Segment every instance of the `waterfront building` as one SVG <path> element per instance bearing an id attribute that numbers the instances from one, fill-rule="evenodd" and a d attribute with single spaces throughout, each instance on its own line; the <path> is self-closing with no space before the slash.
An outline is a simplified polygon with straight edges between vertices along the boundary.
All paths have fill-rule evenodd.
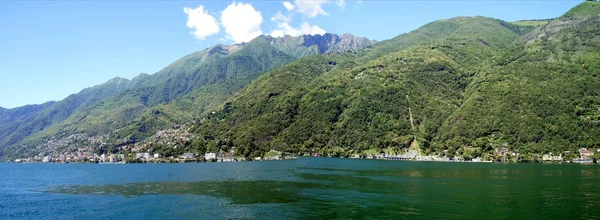
<path id="1" fill-rule="evenodd" d="M 216 159 L 217 157 L 216 153 L 205 153 L 205 159 L 208 160 Z"/>

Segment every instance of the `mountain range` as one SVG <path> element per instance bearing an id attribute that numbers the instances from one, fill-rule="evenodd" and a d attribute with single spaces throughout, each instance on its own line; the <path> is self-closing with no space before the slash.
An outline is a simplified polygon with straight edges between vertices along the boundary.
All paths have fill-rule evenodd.
<path id="1" fill-rule="evenodd" d="M 194 117 L 200 115 L 207 109 L 213 108 L 233 93 L 242 88 L 262 73 L 281 66 L 301 57 L 322 53 L 336 53 L 356 50 L 371 46 L 375 41 L 348 35 L 325 34 L 323 35 L 275 38 L 267 36 L 261 36 L 247 43 L 232 45 L 218 45 L 184 56 L 153 75 L 141 74 L 131 80 L 115 78 L 103 84 L 85 89 L 60 101 L 9 109 L 0 109 L 0 144 L 4 153 L 8 148 L 12 154 L 27 155 L 36 154 L 48 148 L 46 143 L 75 136 L 100 137 L 105 141 L 114 143 L 118 142 L 129 143 L 148 137 L 161 128 L 188 122 Z M 139 129 L 141 123 L 144 128 Z"/>
<path id="2" fill-rule="evenodd" d="M 597 148 L 600 144 L 600 78 L 600 3 L 586 1 L 556 19 L 510 22 L 484 17 L 459 17 L 434 21 L 414 31 L 380 42 L 345 34 L 340 36 L 334 34 L 275 37 L 261 36 L 247 43 L 232 45 L 218 45 L 187 55 L 153 75 L 141 74 L 131 80 L 116 78 L 97 86 L 85 89 L 60 101 L 9 109 L 0 108 L 0 143 L 3 158 L 11 158 L 87 149 L 101 152 L 134 149 L 173 155 L 183 152 L 201 153 L 235 149 L 235 155 L 247 157 L 260 156 L 272 149 L 280 151 L 299 153 L 316 151 L 333 156 L 345 156 L 365 152 L 399 152 L 415 146 L 421 153 L 469 157 L 494 157 L 494 151 L 501 147 L 528 154 L 570 151 L 584 147 Z M 151 143 L 148 138 L 165 129 L 174 129 L 189 136 L 185 141 Z"/>

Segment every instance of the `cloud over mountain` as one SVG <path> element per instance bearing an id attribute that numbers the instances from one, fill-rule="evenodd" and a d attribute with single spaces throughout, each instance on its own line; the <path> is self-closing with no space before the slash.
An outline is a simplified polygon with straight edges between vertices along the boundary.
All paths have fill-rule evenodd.
<path id="1" fill-rule="evenodd" d="M 197 39 L 202 40 L 209 36 L 216 34 L 220 31 L 219 24 L 216 19 L 205 10 L 203 6 L 199 5 L 197 8 L 193 8 L 187 7 L 184 8 L 184 13 L 187 14 L 187 21 L 186 26 L 192 29 L 191 34 L 193 34 Z"/>
<path id="2" fill-rule="evenodd" d="M 251 4 L 237 3 L 234 2 L 221 12 L 221 22 L 227 34 L 227 38 L 232 39 L 235 43 L 248 42 L 254 38 L 262 34 L 261 26 L 263 19 L 260 11 L 257 11 Z"/>
<path id="3" fill-rule="evenodd" d="M 262 13 L 249 3 L 233 2 L 220 12 L 219 21 L 212 15 L 201 4 L 196 8 L 185 7 L 184 10 L 188 17 L 186 26 L 192 29 L 192 33 L 198 40 L 204 40 L 209 36 L 214 35 L 220 32 L 220 28 L 223 27 L 226 35 L 218 37 L 220 41 L 230 40 L 236 43 L 248 42 L 254 38 L 263 34 L 262 28 L 263 20 Z M 293 2 L 289 1 L 285 1 L 281 3 L 285 10 L 285 14 L 279 11 L 269 20 L 275 24 L 276 28 L 267 32 L 270 36 L 280 37 L 287 35 L 294 36 L 307 35 L 325 34 L 326 32 L 323 28 L 315 24 L 310 24 L 304 19 L 313 18 L 322 15 L 330 15 L 323 8 L 324 5 L 333 3 L 341 8 L 345 7 L 345 0 L 294 0 Z M 293 22 L 294 15 L 303 15 L 300 21 Z"/>

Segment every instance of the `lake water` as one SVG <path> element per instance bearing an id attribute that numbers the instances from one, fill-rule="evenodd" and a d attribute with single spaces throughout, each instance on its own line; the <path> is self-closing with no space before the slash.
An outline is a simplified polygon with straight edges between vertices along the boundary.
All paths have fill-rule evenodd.
<path id="1" fill-rule="evenodd" d="M 600 219 L 600 165 L 563 164 L 559 165 L 414 162 L 303 157 L 292 161 L 273 161 L 226 163 L 101 165 L 97 164 L 0 164 L 0 219 L 238 219 L 312 219 L 316 218 L 397 219 L 491 219 Z"/>

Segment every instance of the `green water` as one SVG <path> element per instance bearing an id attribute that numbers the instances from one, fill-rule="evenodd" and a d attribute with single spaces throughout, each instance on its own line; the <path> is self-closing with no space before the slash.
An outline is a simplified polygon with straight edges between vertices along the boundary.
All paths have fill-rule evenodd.
<path id="1" fill-rule="evenodd" d="M 352 218 L 357 219 L 491 219 L 600 219 L 600 165 L 563 164 L 559 165 L 521 164 L 447 163 L 359 160 L 327 158 L 301 158 L 295 161 L 278 161 L 231 163 L 117 165 L 0 165 L 2 172 L 9 170 L 8 177 L 0 183 L 4 192 L 0 197 L 15 200 L 10 202 L 0 198 L 0 218 L 38 218 L 36 210 L 57 210 L 56 206 L 45 207 L 56 200 L 65 203 L 64 210 L 80 210 L 80 215 L 49 214 L 54 218 L 123 218 L 130 219 L 143 218 L 158 219 L 171 218 L 188 219 L 192 218 L 213 219 L 245 218 L 276 219 Z M 23 208 L 18 199 L 35 197 L 26 201 L 30 208 Z M 18 211 L 5 211 L 17 207 Z M 43 200 L 38 205 L 35 198 Z"/>

